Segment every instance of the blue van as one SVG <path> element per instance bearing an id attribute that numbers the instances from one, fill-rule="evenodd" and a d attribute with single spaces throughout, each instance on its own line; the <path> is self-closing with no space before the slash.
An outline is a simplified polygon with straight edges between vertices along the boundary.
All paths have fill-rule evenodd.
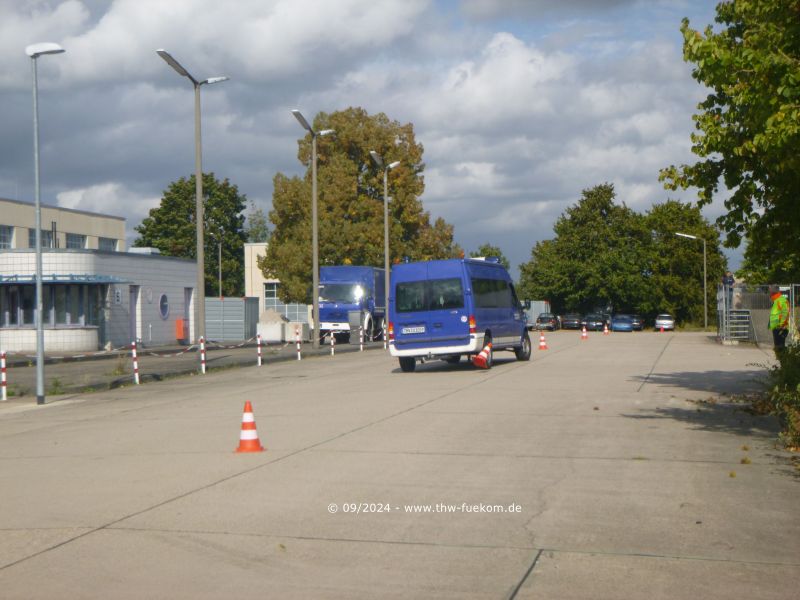
<path id="1" fill-rule="evenodd" d="M 493 350 L 513 350 L 518 360 L 530 360 L 531 345 L 523 309 L 516 295 L 510 275 L 496 259 L 484 259 L 457 259 L 398 264 L 392 267 L 390 283 L 388 336 L 391 356 L 397 356 L 403 372 L 414 372 L 417 360 L 438 358 L 454 364 L 464 355 L 476 355 L 491 341 Z M 492 353 L 487 362 L 491 366 Z"/>

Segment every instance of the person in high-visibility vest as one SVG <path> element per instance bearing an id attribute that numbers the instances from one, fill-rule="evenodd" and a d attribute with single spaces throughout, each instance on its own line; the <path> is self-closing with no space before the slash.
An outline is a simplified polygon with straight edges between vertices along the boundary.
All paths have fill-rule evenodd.
<path id="1" fill-rule="evenodd" d="M 770 294 L 770 298 L 773 302 L 770 314 L 769 328 L 773 334 L 774 346 L 776 350 L 785 348 L 786 340 L 788 335 L 789 313 L 789 304 L 788 300 L 780 291 L 778 285 L 773 285 L 769 287 Z"/>

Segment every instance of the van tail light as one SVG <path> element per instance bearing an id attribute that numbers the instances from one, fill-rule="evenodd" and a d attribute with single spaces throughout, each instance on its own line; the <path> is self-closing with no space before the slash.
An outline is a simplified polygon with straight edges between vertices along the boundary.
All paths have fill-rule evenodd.
<path id="1" fill-rule="evenodd" d="M 469 333 L 472 334 L 477 332 L 476 320 L 475 319 L 474 315 L 470 315 L 468 320 L 469 326 Z"/>
<path id="2" fill-rule="evenodd" d="M 389 322 L 387 327 L 388 339 L 393 341 L 395 339 L 394 334 L 394 326 L 392 322 Z"/>

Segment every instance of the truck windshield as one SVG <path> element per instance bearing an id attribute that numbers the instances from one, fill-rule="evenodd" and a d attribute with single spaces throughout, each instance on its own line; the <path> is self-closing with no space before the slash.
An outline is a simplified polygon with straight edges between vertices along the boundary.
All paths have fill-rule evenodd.
<path id="1" fill-rule="evenodd" d="M 319 286 L 319 301 L 324 302 L 349 303 L 357 303 L 363 296 L 363 289 L 360 285 L 347 283 L 342 284 L 334 283 L 327 283 Z"/>

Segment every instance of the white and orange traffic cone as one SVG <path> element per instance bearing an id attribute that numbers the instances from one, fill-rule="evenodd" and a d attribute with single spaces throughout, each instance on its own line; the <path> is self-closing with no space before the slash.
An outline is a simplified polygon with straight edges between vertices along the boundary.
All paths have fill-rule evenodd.
<path id="1" fill-rule="evenodd" d="M 490 354 L 492 346 L 491 342 L 489 342 L 478 355 L 475 356 L 472 361 L 474 366 L 479 368 L 486 369 L 490 368 L 489 359 Z"/>
<path id="2" fill-rule="evenodd" d="M 542 332 L 540 335 L 539 346 L 539 350 L 547 350 L 549 349 L 547 345 L 544 333 Z"/>
<path id="3" fill-rule="evenodd" d="M 251 402 L 249 400 L 245 402 L 242 421 L 239 447 L 235 450 L 238 453 L 262 452 L 264 449 L 259 440 Z"/>
<path id="4" fill-rule="evenodd" d="M 581 340 L 588 340 L 588 335 L 587 330 L 585 326 L 583 326 L 582 329 L 581 336 Z"/>
<path id="5" fill-rule="evenodd" d="M 604 324 L 603 336 L 604 335 L 609 335 L 609 329 L 607 324 Z"/>
<path id="6" fill-rule="evenodd" d="M 660 328 L 660 333 L 664 333 L 664 328 L 662 325 Z"/>

